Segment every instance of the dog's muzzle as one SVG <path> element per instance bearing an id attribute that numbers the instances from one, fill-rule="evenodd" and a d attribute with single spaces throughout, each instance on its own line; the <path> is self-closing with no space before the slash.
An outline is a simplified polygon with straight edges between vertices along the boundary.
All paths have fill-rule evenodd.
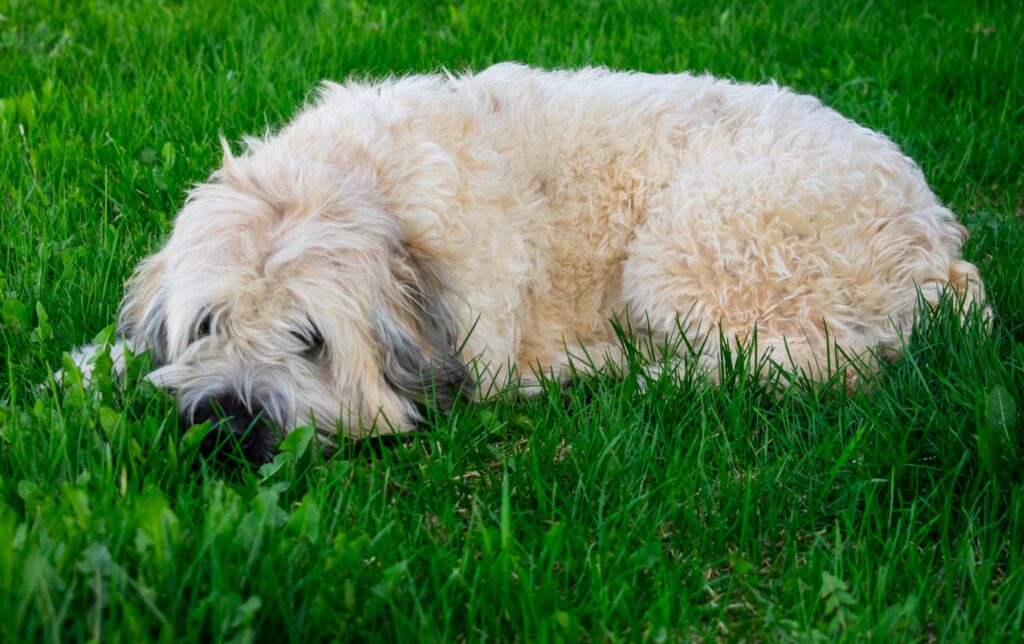
<path id="1" fill-rule="evenodd" d="M 202 442 L 201 451 L 206 456 L 230 456 L 236 449 L 241 451 L 247 461 L 255 465 L 260 465 L 271 461 L 276 453 L 277 433 L 273 425 L 262 408 L 251 409 L 235 396 L 223 395 L 203 400 L 196 406 L 189 417 L 181 420 L 188 426 L 210 421 L 212 428 Z"/>

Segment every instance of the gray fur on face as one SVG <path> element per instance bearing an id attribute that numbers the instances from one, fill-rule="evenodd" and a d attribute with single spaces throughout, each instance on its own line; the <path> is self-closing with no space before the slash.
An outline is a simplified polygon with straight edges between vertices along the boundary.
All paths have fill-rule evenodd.
<path id="1" fill-rule="evenodd" d="M 125 314 L 126 307 L 122 307 L 122 313 L 117 326 L 117 333 L 120 337 L 131 338 L 137 343 L 149 350 L 153 365 L 158 367 L 166 363 L 168 356 L 168 334 L 167 323 L 166 298 L 162 292 L 154 300 L 140 320 L 135 321 Z"/>
<path id="2" fill-rule="evenodd" d="M 430 357 L 415 339 L 390 316 L 381 316 L 374 327 L 376 339 L 381 347 L 383 374 L 389 385 L 402 395 L 417 402 L 434 401 L 441 410 L 449 410 L 456 399 L 468 396 L 472 387 L 468 371 L 455 355 L 453 349 L 446 347 L 436 356 Z"/>
<path id="3" fill-rule="evenodd" d="M 455 345 L 456 335 L 454 317 L 444 295 L 443 282 L 428 264 L 407 254 L 404 258 L 407 271 L 395 271 L 406 274 L 402 282 L 402 293 L 407 301 L 400 304 L 408 316 L 399 316 L 390 311 L 383 312 L 374 320 L 373 333 L 380 348 L 383 373 L 389 385 L 402 395 L 419 403 L 432 400 L 443 411 L 449 410 L 456 399 L 468 397 L 473 385 L 467 369 L 458 358 Z M 410 328 L 400 317 L 411 317 L 415 328 Z"/>

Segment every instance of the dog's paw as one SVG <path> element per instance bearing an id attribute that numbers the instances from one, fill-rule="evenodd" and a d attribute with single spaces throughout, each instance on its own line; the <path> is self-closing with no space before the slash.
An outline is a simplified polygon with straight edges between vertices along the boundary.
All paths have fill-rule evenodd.
<path id="1" fill-rule="evenodd" d="M 92 380 L 92 376 L 96 366 L 96 358 L 108 349 L 112 365 L 112 373 L 120 379 L 124 377 L 126 360 L 129 353 L 134 355 L 138 346 L 131 340 L 122 338 L 110 343 L 96 343 L 78 347 L 71 352 L 70 357 L 76 368 L 82 377 L 82 384 L 86 385 Z M 58 385 L 63 384 L 65 375 L 63 370 L 58 370 L 53 376 Z"/>

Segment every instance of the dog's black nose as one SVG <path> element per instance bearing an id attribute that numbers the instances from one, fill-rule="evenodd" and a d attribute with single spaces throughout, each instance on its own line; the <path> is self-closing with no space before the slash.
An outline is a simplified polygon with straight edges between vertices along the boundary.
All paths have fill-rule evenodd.
<path id="1" fill-rule="evenodd" d="M 189 425 L 198 424 L 209 421 L 212 427 L 210 433 L 205 437 L 201 446 L 202 453 L 207 456 L 229 456 L 238 449 L 249 463 L 259 465 L 271 461 L 276 453 L 276 434 L 272 425 L 261 408 L 250 409 L 235 396 L 223 395 L 201 401 L 194 409 L 190 418 L 184 419 Z"/>

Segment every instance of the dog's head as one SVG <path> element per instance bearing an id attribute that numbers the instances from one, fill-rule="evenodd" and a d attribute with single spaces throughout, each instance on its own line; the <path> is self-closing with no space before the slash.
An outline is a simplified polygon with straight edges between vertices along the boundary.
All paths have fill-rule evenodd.
<path id="1" fill-rule="evenodd" d="M 150 350 L 155 367 L 151 380 L 174 391 L 183 421 L 190 424 L 210 418 L 237 433 L 249 432 L 245 453 L 256 462 L 271 457 L 275 438 L 301 424 L 314 423 L 321 434 L 340 430 L 355 438 L 371 431 L 405 431 L 417 424 L 425 402 L 446 406 L 470 387 L 467 371 L 456 355 L 456 330 L 442 275 L 426 252 L 419 251 L 395 217 L 385 211 L 368 186 L 372 179 L 323 164 L 270 161 L 272 153 L 234 158 L 225 146 L 224 167 L 191 192 L 163 249 L 142 262 L 130 282 L 120 311 L 119 332 Z"/>

